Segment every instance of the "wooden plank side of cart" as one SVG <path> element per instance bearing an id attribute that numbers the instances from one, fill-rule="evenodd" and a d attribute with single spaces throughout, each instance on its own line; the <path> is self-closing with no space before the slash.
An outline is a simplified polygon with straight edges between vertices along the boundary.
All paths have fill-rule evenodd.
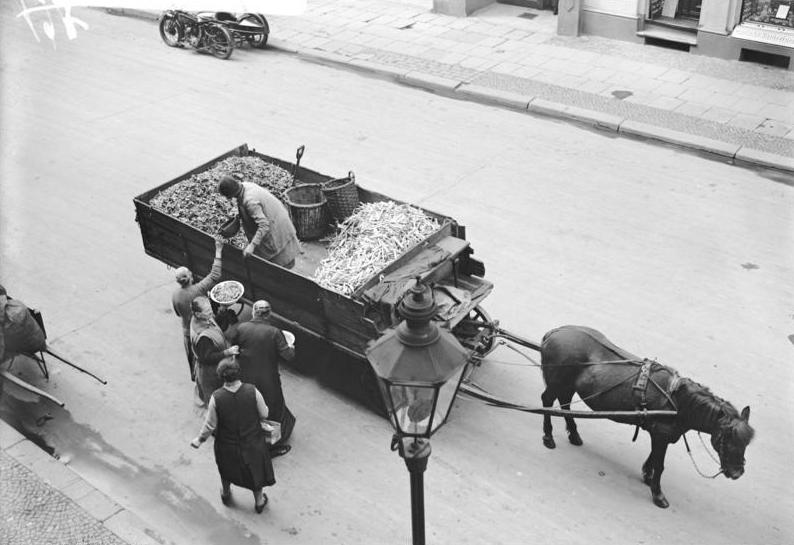
<path id="1" fill-rule="evenodd" d="M 224 248 L 223 279 L 239 280 L 245 287 L 244 300 L 268 299 L 273 304 L 276 321 L 328 342 L 348 353 L 363 359 L 368 342 L 377 338 L 388 324 L 381 319 L 368 317 L 366 305 L 357 296 L 349 297 L 320 286 L 311 278 L 281 267 L 255 256 L 244 258 L 240 249 L 228 246 Z M 134 199 L 136 213 L 146 253 L 172 267 L 186 266 L 199 277 L 210 270 L 214 254 L 214 242 L 212 236 L 152 207 L 150 202 L 153 197 L 165 189 L 211 167 L 227 157 L 253 155 L 291 171 L 294 164 L 259 153 L 244 144 L 174 179 L 144 193 Z M 432 211 L 421 209 L 441 223 L 440 229 L 405 252 L 366 283 L 364 288 L 374 285 L 380 275 L 392 271 L 409 262 L 426 248 L 435 244 L 450 247 L 454 257 L 441 263 L 426 274 L 424 279 L 431 282 L 453 277 L 456 284 L 471 292 L 472 303 L 462 310 L 458 319 L 483 300 L 493 288 L 491 282 L 468 275 L 471 259 L 469 245 L 462 239 L 466 232 L 455 220 Z M 302 182 L 317 183 L 328 181 L 331 177 L 301 167 L 298 176 Z M 359 187 L 359 197 L 362 202 L 399 201 Z"/>

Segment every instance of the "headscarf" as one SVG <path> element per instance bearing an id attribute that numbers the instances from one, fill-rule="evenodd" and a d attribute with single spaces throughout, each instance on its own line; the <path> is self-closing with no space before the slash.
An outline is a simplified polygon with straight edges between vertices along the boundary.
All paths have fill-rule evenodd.
<path id="1" fill-rule="evenodd" d="M 183 287 L 189 285 L 192 279 L 192 275 L 189 269 L 183 266 L 176 269 L 175 274 L 175 278 L 178 283 Z"/>
<path id="2" fill-rule="evenodd" d="M 253 303 L 252 310 L 252 315 L 255 317 L 262 317 L 266 318 L 270 316 L 271 310 L 271 306 L 269 302 L 265 300 L 259 300 Z"/>
<path id="3" fill-rule="evenodd" d="M 208 298 L 204 296 L 197 296 L 191 303 L 191 309 L 193 313 L 190 324 L 190 338 L 195 347 L 200 337 L 204 335 L 208 336 L 219 346 L 225 348 L 225 338 L 221 329 L 215 321 L 210 302 Z"/>

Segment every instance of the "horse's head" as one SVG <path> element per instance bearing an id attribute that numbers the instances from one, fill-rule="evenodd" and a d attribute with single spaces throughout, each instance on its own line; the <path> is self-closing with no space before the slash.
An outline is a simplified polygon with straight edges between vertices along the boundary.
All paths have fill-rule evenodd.
<path id="1" fill-rule="evenodd" d="M 733 416 L 728 416 L 724 418 L 718 433 L 712 434 L 711 441 L 712 445 L 717 452 L 719 456 L 722 471 L 727 478 L 738 479 L 744 472 L 745 459 L 744 454 L 747 446 L 753 438 L 754 430 L 748 423 L 750 411 L 749 407 L 745 407 L 739 416 L 733 409 Z"/>

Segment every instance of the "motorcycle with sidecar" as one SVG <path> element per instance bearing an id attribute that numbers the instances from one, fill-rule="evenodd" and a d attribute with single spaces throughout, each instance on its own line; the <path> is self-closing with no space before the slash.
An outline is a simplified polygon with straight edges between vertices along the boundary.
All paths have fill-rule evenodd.
<path id="1" fill-rule="evenodd" d="M 160 35 L 165 44 L 171 47 L 183 47 L 187 45 L 201 52 L 207 52 L 221 59 L 229 59 L 235 47 L 235 39 L 232 34 L 221 21 L 216 18 L 215 13 L 193 13 L 177 10 L 170 10 L 163 13 L 160 19 L 159 26 Z"/>
<path id="2" fill-rule="evenodd" d="M 269 34 L 269 25 L 264 15 L 255 13 L 244 13 L 238 16 L 229 12 L 205 12 L 193 13 L 176 10 L 171 10 L 163 13 L 160 19 L 159 28 L 161 39 L 170 47 L 182 47 L 188 45 L 200 51 L 207 52 L 221 59 L 228 59 L 235 48 L 247 44 L 256 48 L 262 48 L 266 46 Z"/>

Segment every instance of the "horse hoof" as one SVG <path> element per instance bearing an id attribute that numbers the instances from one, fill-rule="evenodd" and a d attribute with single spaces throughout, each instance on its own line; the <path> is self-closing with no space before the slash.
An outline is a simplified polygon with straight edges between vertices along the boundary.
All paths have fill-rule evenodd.
<path id="1" fill-rule="evenodd" d="M 544 435 L 543 438 L 543 443 L 547 448 L 552 449 L 556 448 L 556 444 L 552 436 L 548 435 Z"/>
<path id="2" fill-rule="evenodd" d="M 573 433 L 569 433 L 569 441 L 572 445 L 579 446 L 583 445 L 583 442 L 578 432 L 571 432 Z"/>
<path id="3" fill-rule="evenodd" d="M 669 502 L 668 502 L 663 494 L 659 494 L 657 495 L 653 495 L 653 503 L 657 506 L 661 508 L 668 508 L 669 506 Z"/>

